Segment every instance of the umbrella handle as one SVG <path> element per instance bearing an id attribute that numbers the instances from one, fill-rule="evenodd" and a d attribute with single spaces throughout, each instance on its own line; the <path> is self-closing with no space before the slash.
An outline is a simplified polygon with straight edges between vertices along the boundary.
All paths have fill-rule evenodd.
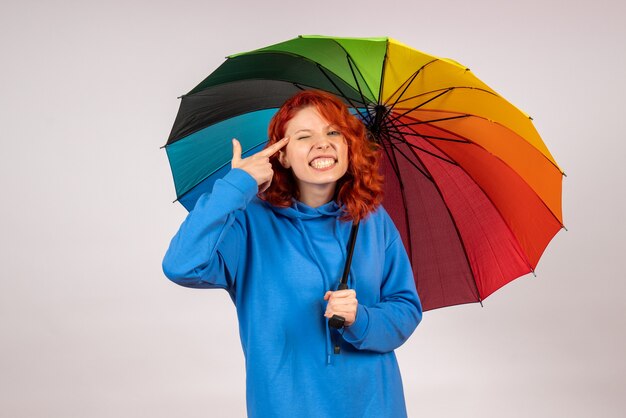
<path id="1" fill-rule="evenodd" d="M 345 318 L 341 316 L 337 315 L 333 315 L 329 320 L 328 323 L 329 327 L 335 329 L 340 329 L 344 327 L 345 322 Z M 342 282 L 338 286 L 337 290 L 344 290 L 348 288 L 347 284 Z"/>

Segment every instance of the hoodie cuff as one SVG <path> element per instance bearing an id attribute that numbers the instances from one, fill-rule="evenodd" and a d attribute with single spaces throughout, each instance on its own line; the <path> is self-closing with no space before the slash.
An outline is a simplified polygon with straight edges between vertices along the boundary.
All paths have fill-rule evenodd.
<path id="1" fill-rule="evenodd" d="M 244 199 L 246 203 L 250 201 L 258 192 L 258 186 L 256 180 L 252 176 L 242 169 L 234 168 L 225 175 L 222 180 L 229 184 L 233 187 L 240 191 L 243 195 Z"/>
<path id="2" fill-rule="evenodd" d="M 352 344 L 357 344 L 361 342 L 366 337 L 369 326 L 369 314 L 367 308 L 363 305 L 359 304 L 357 308 L 357 312 L 355 322 L 348 327 L 344 327 L 343 338 L 344 340 Z"/>

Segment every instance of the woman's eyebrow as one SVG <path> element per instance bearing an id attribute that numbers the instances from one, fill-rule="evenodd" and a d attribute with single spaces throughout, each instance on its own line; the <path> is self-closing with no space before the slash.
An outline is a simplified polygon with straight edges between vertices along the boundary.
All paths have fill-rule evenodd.
<path id="1" fill-rule="evenodd" d="M 295 135 L 301 132 L 311 132 L 311 129 L 304 128 L 306 129 L 301 129 L 294 132 L 293 135 Z M 331 124 L 327 126 L 326 125 L 325 130 L 332 129 L 337 129 L 336 125 L 332 124 Z"/>

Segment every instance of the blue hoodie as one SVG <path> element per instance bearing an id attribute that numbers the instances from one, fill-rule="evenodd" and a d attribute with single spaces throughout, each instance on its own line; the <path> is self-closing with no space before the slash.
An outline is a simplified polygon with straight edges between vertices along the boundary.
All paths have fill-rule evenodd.
<path id="1" fill-rule="evenodd" d="M 357 292 L 358 306 L 355 323 L 340 332 L 328 329 L 323 298 L 326 291 L 336 289 L 343 269 L 351 223 L 338 220 L 342 213 L 335 201 L 314 209 L 296 201 L 290 208 L 277 208 L 258 198 L 256 181 L 243 170 L 233 169 L 222 179 L 216 182 L 212 193 L 201 196 L 173 239 L 163 261 L 164 274 L 178 285 L 196 288 L 222 288 L 228 291 L 237 309 L 240 337 L 246 361 L 248 417 L 272 418 L 277 417 L 358 417 L 395 418 L 407 416 L 399 368 L 393 350 L 406 341 L 421 320 L 422 311 L 409 262 L 398 232 L 384 209 L 380 207 L 361 222 L 356 242 L 348 285 Z M 334 344 L 340 345 L 340 354 L 334 354 Z"/>

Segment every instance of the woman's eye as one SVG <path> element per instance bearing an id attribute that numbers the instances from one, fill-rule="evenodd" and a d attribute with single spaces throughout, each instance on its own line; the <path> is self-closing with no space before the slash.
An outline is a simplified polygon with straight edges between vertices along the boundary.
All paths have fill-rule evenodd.
<path id="1" fill-rule="evenodd" d="M 329 130 L 328 135 L 333 136 L 340 135 L 341 133 L 339 131 L 333 130 L 334 131 L 330 131 Z"/>
<path id="2" fill-rule="evenodd" d="M 297 138 L 299 140 L 305 139 L 310 137 L 308 136 L 302 136 Z"/>

